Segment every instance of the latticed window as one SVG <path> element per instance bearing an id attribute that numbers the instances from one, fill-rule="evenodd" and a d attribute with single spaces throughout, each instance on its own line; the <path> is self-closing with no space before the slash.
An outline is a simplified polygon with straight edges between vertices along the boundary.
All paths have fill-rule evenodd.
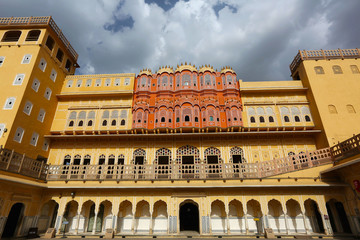
<path id="1" fill-rule="evenodd" d="M 140 149 L 136 149 L 133 153 L 133 157 L 132 164 L 141 165 L 145 164 L 146 162 L 146 151 L 144 149 L 138 148 Z"/>
<path id="2" fill-rule="evenodd" d="M 74 159 L 73 164 L 76 165 L 80 165 L 81 161 L 81 156 L 78 154 L 74 156 Z"/>
<path id="3" fill-rule="evenodd" d="M 120 154 L 119 156 L 118 154 L 118 160 L 117 164 L 122 165 L 124 165 L 125 159 L 125 158 L 124 154 Z"/>
<path id="4" fill-rule="evenodd" d="M 140 124 L 142 117 L 142 112 L 138 112 L 137 115 L 137 120 Z"/>
<path id="5" fill-rule="evenodd" d="M 171 162 L 171 150 L 170 150 L 166 148 L 161 148 L 156 151 L 155 158 L 155 164 L 170 164 Z"/>
<path id="6" fill-rule="evenodd" d="M 241 163 L 245 163 L 246 161 L 244 157 L 244 154 L 242 148 L 236 146 L 232 148 L 231 147 L 230 154 L 230 162 L 233 163 L 237 163 L 235 164 Z"/>
<path id="7" fill-rule="evenodd" d="M 196 164 L 200 163 L 199 152 L 199 151 L 196 147 L 188 145 L 180 147 L 176 151 L 176 163 L 179 164 Z"/>
<path id="8" fill-rule="evenodd" d="M 211 164 L 216 164 L 221 162 L 221 153 L 219 149 L 214 147 L 210 147 L 206 149 L 205 148 L 204 155 L 205 159 L 204 159 L 206 163 Z"/>
<path id="9" fill-rule="evenodd" d="M 103 113 L 102 118 L 109 118 L 109 111 L 107 110 L 106 109 Z"/>
<path id="10" fill-rule="evenodd" d="M 196 74 L 193 74 L 193 83 L 195 87 L 196 85 L 196 81 L 197 83 L 196 78 Z"/>
<path id="11" fill-rule="evenodd" d="M 231 75 L 227 75 L 226 77 L 228 84 L 231 84 L 232 83 L 232 79 Z"/>
<path id="12" fill-rule="evenodd" d="M 127 116 L 127 110 L 121 110 L 120 118 L 121 117 L 122 118 L 126 118 Z"/>
<path id="13" fill-rule="evenodd" d="M 179 86 L 180 84 L 180 77 L 178 74 L 176 77 L 176 85 Z"/>
<path id="14" fill-rule="evenodd" d="M 116 155 L 112 154 L 108 157 L 108 165 L 114 165 L 115 163 L 115 156 Z"/>
<path id="15" fill-rule="evenodd" d="M 143 88 L 146 84 L 146 80 L 147 80 L 145 76 L 144 75 L 141 79 L 141 85 Z"/>
<path id="16" fill-rule="evenodd" d="M 211 76 L 208 74 L 206 74 L 205 77 L 205 85 L 211 85 Z"/>
<path id="17" fill-rule="evenodd" d="M 360 73 L 358 68 L 357 65 L 350 65 L 351 70 L 353 74 L 359 74 Z"/>
<path id="18" fill-rule="evenodd" d="M 111 117 L 114 118 L 118 118 L 118 110 L 115 110 L 111 112 Z"/>
<path id="19" fill-rule="evenodd" d="M 324 71 L 322 67 L 320 66 L 315 66 L 314 69 L 316 74 L 324 74 Z"/>
<path id="20" fill-rule="evenodd" d="M 106 158 L 104 154 L 101 154 L 99 157 L 99 163 L 97 164 L 101 165 L 105 164 L 105 162 Z"/>
<path id="21" fill-rule="evenodd" d="M 191 82 L 191 78 L 189 74 L 184 74 L 182 77 L 182 85 L 185 86 L 190 86 Z"/>
<path id="22" fill-rule="evenodd" d="M 90 165 L 91 160 L 91 156 L 88 154 L 84 156 L 83 166 L 84 165 Z"/>
<path id="23" fill-rule="evenodd" d="M 168 81 L 168 77 L 167 76 L 163 76 L 162 79 L 162 84 L 163 86 L 167 86 Z"/>
<path id="24" fill-rule="evenodd" d="M 341 67 L 339 65 L 335 65 L 332 67 L 333 69 L 334 74 L 342 74 L 343 73 Z"/>
<path id="25" fill-rule="evenodd" d="M 188 122 L 189 120 L 190 122 L 191 116 L 191 109 L 187 108 L 183 110 L 184 121 Z"/>
<path id="26" fill-rule="evenodd" d="M 70 155 L 66 155 L 64 158 L 63 166 L 64 165 L 70 165 L 71 160 L 71 156 Z"/>
<path id="27" fill-rule="evenodd" d="M 224 86 L 226 84 L 225 77 L 226 76 L 222 76 L 222 81 Z"/>

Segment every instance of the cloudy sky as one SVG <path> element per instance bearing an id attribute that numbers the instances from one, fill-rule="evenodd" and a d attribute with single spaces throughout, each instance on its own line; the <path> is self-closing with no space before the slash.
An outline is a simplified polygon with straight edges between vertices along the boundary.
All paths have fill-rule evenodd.
<path id="1" fill-rule="evenodd" d="M 0 0 L 0 16 L 46 16 L 51 15 L 79 54 L 78 62 L 81 67 L 76 74 L 139 72 L 143 68 L 150 68 L 154 72 L 161 66 L 170 65 L 175 67 L 182 62 L 190 62 L 197 66 L 209 64 L 218 70 L 227 65 L 231 66 L 236 70 L 238 78 L 248 81 L 281 80 L 290 79 L 289 65 L 299 49 L 320 49 L 353 48 L 359 47 L 360 31 L 360 0 L 203 0 L 63 0 L 59 1 L 39 0 Z"/>

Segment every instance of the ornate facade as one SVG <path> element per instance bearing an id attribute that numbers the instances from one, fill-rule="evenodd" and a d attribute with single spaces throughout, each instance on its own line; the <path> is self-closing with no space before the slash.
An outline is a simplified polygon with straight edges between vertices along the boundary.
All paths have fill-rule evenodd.
<path id="1" fill-rule="evenodd" d="M 36 227 L 41 235 L 51 227 L 58 234 L 82 236 L 95 235 L 103 236 L 108 230 L 118 236 L 138 235 L 157 236 L 197 235 L 204 236 L 245 236 L 263 235 L 270 227 L 276 236 L 291 236 L 306 235 L 323 237 L 359 235 L 360 229 L 359 173 L 360 141 L 360 116 L 359 49 L 316 51 L 299 51 L 290 66 L 292 81 L 247 82 L 240 80 L 231 67 L 223 67 L 220 72 L 207 65 L 199 67 L 185 63 L 175 68 L 168 66 L 162 67 L 155 73 L 148 69 L 136 73 L 81 75 L 75 75 L 77 54 L 50 16 L 26 18 L 0 18 L 0 74 L 3 84 L 0 96 L 3 105 L 0 116 L 0 237 L 25 236 L 30 228 Z"/>

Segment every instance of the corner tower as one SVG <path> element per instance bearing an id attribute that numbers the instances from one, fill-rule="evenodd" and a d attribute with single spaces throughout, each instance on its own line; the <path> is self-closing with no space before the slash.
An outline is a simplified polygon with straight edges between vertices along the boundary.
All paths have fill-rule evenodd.
<path id="1" fill-rule="evenodd" d="M 311 111 L 314 115 L 314 122 L 323 132 L 317 139 L 317 143 L 319 147 L 323 147 L 333 145 L 350 137 L 355 133 L 360 133 L 360 72 L 360 54 L 359 49 L 338 49 L 334 50 L 317 50 L 311 51 L 305 50 L 299 51 L 290 66 L 291 73 L 294 80 L 302 80 L 304 87 L 308 88 L 307 94 L 310 104 Z"/>
<path id="2" fill-rule="evenodd" d="M 48 155 L 49 142 L 43 136 L 49 133 L 51 124 L 55 113 L 57 101 L 56 95 L 60 93 L 65 77 L 74 74 L 76 68 L 78 67 L 77 62 L 78 55 L 64 35 L 51 17 L 11 17 L 7 18 L 0 18 L 0 73 L 2 84 L 0 91 L 0 144 L 5 148 L 12 149 L 16 152 L 23 154 L 31 158 L 46 159 Z"/>

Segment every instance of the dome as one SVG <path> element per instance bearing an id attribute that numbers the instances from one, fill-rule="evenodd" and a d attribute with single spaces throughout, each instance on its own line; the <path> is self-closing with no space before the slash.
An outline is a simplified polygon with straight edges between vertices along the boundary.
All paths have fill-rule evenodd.
<path id="1" fill-rule="evenodd" d="M 165 72 L 170 74 L 173 73 L 174 73 L 174 71 L 172 67 L 168 66 L 162 66 L 162 68 L 161 66 L 157 72 L 158 75 L 159 73 L 159 75 Z"/>
<path id="2" fill-rule="evenodd" d="M 152 76 L 152 73 L 150 69 L 142 69 L 139 74 L 138 76 L 140 76 L 144 74 L 149 75 L 147 76 Z"/>
<path id="3" fill-rule="evenodd" d="M 236 74 L 234 70 L 229 66 L 226 66 L 222 68 L 220 73 L 223 74 L 228 73 L 226 72 L 231 72 Z"/>
<path id="4" fill-rule="evenodd" d="M 180 72 L 184 70 L 188 70 L 192 72 L 197 72 L 197 69 L 194 64 L 193 67 L 189 62 L 189 66 L 185 61 L 185 63 L 183 66 L 182 62 L 180 66 L 178 64 L 176 71 L 174 72 Z"/>
<path id="5" fill-rule="evenodd" d="M 215 73 L 215 71 L 212 66 L 208 65 L 206 65 L 201 67 L 200 66 L 199 73 L 203 73 L 207 71 L 214 73 Z"/>

